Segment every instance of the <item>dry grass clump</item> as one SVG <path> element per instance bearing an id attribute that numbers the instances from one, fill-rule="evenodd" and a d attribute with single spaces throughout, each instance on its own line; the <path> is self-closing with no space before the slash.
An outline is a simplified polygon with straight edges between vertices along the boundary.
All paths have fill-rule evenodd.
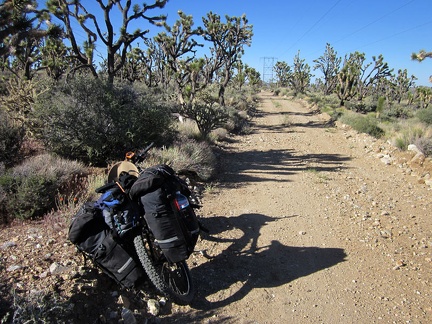
<path id="1" fill-rule="evenodd" d="M 215 157 L 209 144 L 203 141 L 199 142 L 189 139 L 185 139 L 175 143 L 169 147 L 164 147 L 161 149 L 154 149 L 150 150 L 148 156 L 144 162 L 143 167 L 147 167 L 159 164 L 166 164 L 171 166 L 175 170 L 180 173 L 194 174 L 201 180 L 207 180 L 211 178 L 214 173 L 215 163 L 216 165 Z"/>

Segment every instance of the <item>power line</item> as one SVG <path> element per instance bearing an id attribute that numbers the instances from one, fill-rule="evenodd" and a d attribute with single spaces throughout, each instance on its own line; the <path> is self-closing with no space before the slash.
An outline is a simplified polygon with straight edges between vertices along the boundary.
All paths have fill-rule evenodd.
<path id="1" fill-rule="evenodd" d="M 290 50 L 302 40 L 308 33 L 314 29 L 316 25 L 320 22 L 335 8 L 342 0 L 339 0 L 323 14 L 308 30 L 291 46 L 287 49 L 284 53 L 288 52 Z"/>
<path id="2" fill-rule="evenodd" d="M 370 22 L 354 31 L 340 39 L 334 42 L 331 42 L 332 45 L 336 44 L 342 41 L 363 30 L 381 20 L 399 10 L 407 6 L 417 0 L 412 0 L 390 11 L 376 19 Z M 358 47 L 356 48 L 361 48 L 380 42 L 406 32 L 411 30 L 416 29 L 430 23 L 431 22 L 428 22 L 417 26 L 392 35 L 373 42 L 368 43 L 364 45 Z M 316 51 L 312 53 L 311 54 L 311 55 L 315 54 L 319 52 L 319 50 Z"/>
<path id="3" fill-rule="evenodd" d="M 274 61 L 278 59 L 274 57 L 263 57 L 261 58 L 263 61 L 263 68 L 262 81 L 264 82 L 273 81 L 273 73 Z M 268 80 L 267 78 L 266 80 L 266 76 L 269 76 Z"/>
<path id="4" fill-rule="evenodd" d="M 395 37 L 407 32 L 423 27 L 431 23 L 432 23 L 432 20 L 429 21 L 424 23 L 410 28 L 399 32 L 386 37 L 380 39 L 373 42 L 368 43 L 359 47 L 360 48 L 366 47 L 373 44 L 378 43 L 385 40 Z"/>
<path id="5" fill-rule="evenodd" d="M 416 0 L 411 0 L 403 5 L 389 12 L 373 21 L 368 23 L 362 27 L 349 34 L 335 42 L 333 43 L 337 43 L 344 40 L 361 31 L 365 29 L 375 23 L 383 19 L 393 13 L 405 7 L 415 1 Z"/>

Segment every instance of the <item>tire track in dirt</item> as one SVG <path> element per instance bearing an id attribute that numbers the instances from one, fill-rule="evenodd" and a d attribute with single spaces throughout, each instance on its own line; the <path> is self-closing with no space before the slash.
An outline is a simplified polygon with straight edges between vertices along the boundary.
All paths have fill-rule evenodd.
<path id="1" fill-rule="evenodd" d="M 194 306 L 181 309 L 183 321 L 221 323 L 330 323 L 334 322 L 385 323 L 423 323 L 431 321 L 431 272 L 430 251 L 432 243 L 430 218 L 431 202 L 430 192 L 426 186 L 417 184 L 415 179 L 400 172 L 397 167 L 380 162 L 373 150 L 381 144 L 371 139 L 344 129 L 326 127 L 326 116 L 314 114 L 302 103 L 261 93 L 262 102 L 251 133 L 247 136 L 235 137 L 225 146 L 221 157 L 222 165 L 217 188 L 208 191 L 204 198 L 203 223 L 211 231 L 206 239 L 197 244 L 202 253 L 192 256 L 191 263 L 193 276 L 197 278 L 198 296 Z"/>

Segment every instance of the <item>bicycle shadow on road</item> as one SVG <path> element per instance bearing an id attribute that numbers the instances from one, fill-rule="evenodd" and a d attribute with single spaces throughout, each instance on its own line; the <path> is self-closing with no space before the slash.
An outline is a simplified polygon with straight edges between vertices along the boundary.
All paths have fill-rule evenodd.
<path id="1" fill-rule="evenodd" d="M 348 167 L 344 164 L 352 159 L 350 157 L 338 154 L 326 154 L 304 153 L 297 152 L 293 149 L 270 149 L 264 151 L 256 150 L 252 150 L 240 152 L 224 152 L 222 156 L 222 167 L 219 168 L 219 178 L 222 186 L 226 188 L 243 186 L 252 182 L 258 182 L 269 181 L 270 176 L 272 181 L 285 183 L 291 180 L 290 177 L 296 173 L 307 171 L 313 168 L 316 172 L 338 172 Z"/>
<path id="2" fill-rule="evenodd" d="M 243 298 L 255 288 L 267 288 L 278 287 L 289 283 L 299 278 L 304 277 L 335 265 L 345 260 L 346 255 L 343 249 L 335 248 L 303 247 L 284 246 L 275 238 L 268 246 L 259 246 L 258 241 L 260 234 L 260 229 L 268 223 L 282 219 L 258 214 L 244 214 L 236 217 L 212 217 L 203 219 L 205 226 L 210 229 L 210 233 L 206 239 L 226 247 L 220 254 L 208 256 L 208 261 L 192 269 L 192 277 L 196 280 L 197 295 L 193 307 L 198 310 L 207 311 L 228 305 Z M 233 230 L 239 230 L 243 233 L 242 237 L 231 239 L 232 235 L 220 234 Z"/>

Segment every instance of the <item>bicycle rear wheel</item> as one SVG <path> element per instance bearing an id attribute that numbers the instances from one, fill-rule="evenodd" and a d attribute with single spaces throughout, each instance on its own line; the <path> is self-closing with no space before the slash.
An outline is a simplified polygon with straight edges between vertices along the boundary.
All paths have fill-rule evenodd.
<path id="1" fill-rule="evenodd" d="M 191 277 L 190 271 L 186 262 L 182 261 L 174 263 L 169 263 L 164 257 L 160 250 L 149 240 L 140 235 L 139 235 L 134 238 L 134 245 L 139 259 L 150 280 L 157 290 L 165 296 L 172 299 L 176 303 L 180 305 L 186 305 L 191 303 L 195 294 L 195 289 Z"/>

